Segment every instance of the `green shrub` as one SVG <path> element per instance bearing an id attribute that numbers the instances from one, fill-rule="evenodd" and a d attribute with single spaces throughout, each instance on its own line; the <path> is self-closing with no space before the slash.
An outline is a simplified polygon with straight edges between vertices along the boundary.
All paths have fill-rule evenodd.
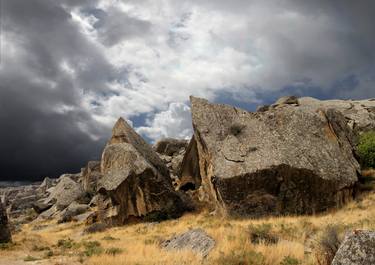
<path id="1" fill-rule="evenodd" d="M 256 225 L 249 225 L 250 241 L 254 244 L 258 244 L 262 243 L 269 244 L 276 244 L 279 240 L 277 236 L 271 231 L 272 229 L 272 225 L 268 223 L 262 223 L 264 224 Z"/>
<path id="2" fill-rule="evenodd" d="M 68 249 L 77 248 L 78 247 L 77 243 L 75 243 L 72 239 L 68 238 L 69 239 L 62 239 L 58 240 L 57 245 L 60 248 L 64 249 Z"/>
<path id="3" fill-rule="evenodd" d="M 94 255 L 100 255 L 104 251 L 102 247 L 101 246 L 100 242 L 96 241 L 87 241 L 82 243 L 85 249 L 82 254 L 88 257 L 90 257 Z"/>
<path id="4" fill-rule="evenodd" d="M 358 153 L 360 157 L 360 160 L 363 167 L 370 167 L 375 168 L 375 131 L 370 131 L 372 132 L 367 132 L 362 134 L 360 137 L 359 143 L 357 147 Z"/>

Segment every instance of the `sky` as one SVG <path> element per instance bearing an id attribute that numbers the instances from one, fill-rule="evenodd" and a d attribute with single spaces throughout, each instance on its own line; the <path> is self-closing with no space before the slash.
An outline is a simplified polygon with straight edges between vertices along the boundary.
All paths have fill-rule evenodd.
<path id="1" fill-rule="evenodd" d="M 112 126 L 119 117 L 125 117 L 141 135 L 151 143 L 162 137 L 189 138 L 192 134 L 189 101 L 190 95 L 206 98 L 211 101 L 230 104 L 252 111 L 258 105 L 270 103 L 282 95 L 311 96 L 322 99 L 338 98 L 355 99 L 375 97 L 375 15 L 375 1 L 327 0 L 308 1 L 286 0 L 268 1 L 258 0 L 55 0 L 1 0 L 0 30 L 0 180 L 36 180 L 48 176 L 56 177 L 62 173 L 77 172 L 90 160 L 100 159 L 102 150 L 111 133 Z"/>

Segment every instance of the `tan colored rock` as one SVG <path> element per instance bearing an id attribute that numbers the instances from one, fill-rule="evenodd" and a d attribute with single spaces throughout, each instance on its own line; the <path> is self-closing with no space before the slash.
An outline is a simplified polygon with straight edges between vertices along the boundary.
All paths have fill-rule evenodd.
<path id="1" fill-rule="evenodd" d="M 151 216 L 160 216 L 161 218 L 178 217 L 186 209 L 179 193 L 174 191 L 169 174 L 168 170 L 163 162 L 147 143 L 126 123 L 124 119 L 120 118 L 115 125 L 113 129 L 113 134 L 102 154 L 101 167 L 101 172 L 103 175 L 98 184 L 98 190 L 104 197 L 99 203 L 100 214 L 103 221 L 111 224 L 123 224 L 130 219 L 140 219 L 147 218 Z"/>
<path id="2" fill-rule="evenodd" d="M 246 216 L 260 216 L 270 214 L 310 214 L 341 206 L 353 197 L 353 188 L 358 179 L 359 165 L 353 155 L 352 134 L 342 113 L 331 109 L 323 109 L 319 110 L 301 106 L 287 104 L 262 112 L 253 113 L 227 105 L 212 104 L 203 99 L 191 97 L 193 127 L 196 147 L 189 147 L 182 167 L 181 179 L 191 178 L 196 188 L 202 189 L 207 196 L 206 200 L 208 205 L 212 205 L 214 209 L 224 214 Z M 195 173 L 197 169 L 197 160 L 199 165 L 199 174 Z"/>

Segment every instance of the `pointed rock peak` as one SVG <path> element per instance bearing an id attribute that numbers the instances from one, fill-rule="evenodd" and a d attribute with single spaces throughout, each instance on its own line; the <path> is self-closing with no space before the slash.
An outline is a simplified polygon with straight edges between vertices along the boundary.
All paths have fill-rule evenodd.
<path id="1" fill-rule="evenodd" d="M 128 132 L 133 129 L 131 127 L 124 118 L 120 117 L 115 124 L 112 130 L 112 136 L 110 142 L 110 144 L 115 143 L 125 142 L 129 142 L 129 140 L 127 138 L 127 132 Z"/>

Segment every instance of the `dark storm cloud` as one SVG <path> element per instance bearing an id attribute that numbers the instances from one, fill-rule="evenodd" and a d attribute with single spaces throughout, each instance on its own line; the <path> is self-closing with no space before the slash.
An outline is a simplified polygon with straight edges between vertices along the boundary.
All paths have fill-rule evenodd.
<path id="1" fill-rule="evenodd" d="M 115 76 L 116 72 L 92 43 L 85 39 L 72 22 L 70 14 L 55 1 L 32 0 L 34 1 L 12 0 L 3 2 L 2 18 L 4 39 L 0 76 L 0 122 L 1 126 L 0 135 L 0 162 L 0 180 L 9 179 L 26 179 L 39 178 L 46 175 L 55 176 L 64 172 L 77 171 L 90 159 L 98 159 L 104 142 L 103 136 L 107 134 L 107 129 L 94 122 L 90 115 L 79 106 L 84 91 L 98 92 L 110 90 L 106 87 L 107 80 Z M 64 67 L 64 63 L 72 68 L 73 73 L 69 73 Z"/>
<path id="2" fill-rule="evenodd" d="M 138 37 L 146 35 L 149 31 L 152 25 L 147 21 L 131 17 L 125 13 L 116 8 L 109 8 L 108 10 L 104 11 L 100 9 L 90 9 L 86 10 L 86 12 L 93 15 L 97 20 L 94 26 L 98 32 L 101 42 L 108 46 L 112 46 L 116 44 L 122 40 L 126 38 Z"/>

